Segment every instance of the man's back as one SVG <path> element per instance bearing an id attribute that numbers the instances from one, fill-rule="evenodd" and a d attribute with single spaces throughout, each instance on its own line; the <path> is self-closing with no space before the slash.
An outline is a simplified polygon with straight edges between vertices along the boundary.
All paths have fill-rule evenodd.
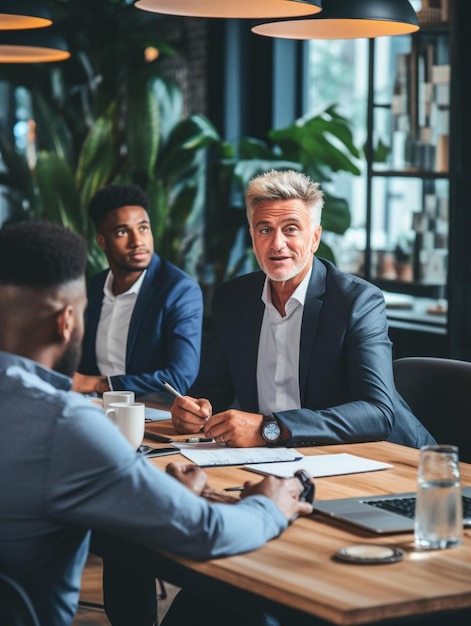
<path id="1" fill-rule="evenodd" d="M 68 419 L 63 409 L 68 404 L 67 393 L 56 389 L 46 380 L 38 377 L 35 371 L 43 369 L 32 362 L 4 352 L 0 352 L 0 461 L 0 567 L 14 573 L 25 586 L 45 624 L 67 624 L 73 617 L 78 597 L 81 571 L 88 552 L 88 530 L 78 526 L 65 528 L 59 520 L 54 520 L 53 499 L 53 488 L 61 486 L 52 484 L 51 463 L 60 463 L 60 454 L 67 456 L 73 454 L 73 446 L 68 445 L 61 451 L 61 422 Z M 68 602 L 61 601 L 61 596 L 67 596 Z M 56 382 L 64 377 L 57 375 Z"/>
<path id="2" fill-rule="evenodd" d="M 167 474 L 152 466 L 144 456 L 137 454 L 99 408 L 78 394 L 65 391 L 72 381 L 27 359 L 0 351 L 0 502 L 0 567 L 17 578 L 28 591 L 43 624 L 49 626 L 70 626 L 77 606 L 82 569 L 88 552 L 88 529 L 104 531 L 127 540 L 144 542 L 150 548 L 161 548 L 195 559 L 212 558 L 254 549 L 276 536 L 286 527 L 286 519 L 270 500 L 258 496 L 243 499 L 235 506 L 213 507 Z"/>
<path id="3" fill-rule="evenodd" d="M 86 304 L 85 285 L 86 246 L 83 238 L 58 225 L 47 222 L 27 222 L 0 228 L 0 432 L 0 569 L 23 585 L 33 603 L 41 624 L 45 626 L 70 626 L 76 609 L 82 569 L 87 554 L 89 530 L 105 532 L 119 539 L 142 543 L 151 549 L 162 549 L 194 559 L 215 558 L 258 548 L 284 530 L 292 516 L 313 511 L 311 506 L 299 500 L 300 482 L 265 479 L 248 490 L 247 496 L 232 506 L 213 505 L 199 495 L 206 486 L 206 476 L 200 468 L 183 464 L 170 467 L 171 473 L 161 472 L 143 455 L 136 451 L 100 408 L 79 394 L 70 391 L 80 353 Z"/>

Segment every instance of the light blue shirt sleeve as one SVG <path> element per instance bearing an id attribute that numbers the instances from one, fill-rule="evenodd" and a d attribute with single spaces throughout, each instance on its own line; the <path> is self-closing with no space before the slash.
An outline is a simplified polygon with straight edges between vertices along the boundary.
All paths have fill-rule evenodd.
<path id="1" fill-rule="evenodd" d="M 175 479 L 153 466 L 149 460 L 135 452 L 102 410 L 81 395 L 70 391 L 71 379 L 22 357 L 0 351 L 0 510 L 0 562 L 3 571 L 13 571 L 28 591 L 43 624 L 71 626 L 79 598 L 82 570 L 88 554 L 90 530 L 97 530 L 154 549 L 160 549 L 197 560 L 233 554 L 258 548 L 286 528 L 286 520 L 273 502 L 262 496 L 248 498 L 237 505 L 212 504 L 193 494 Z"/>
<path id="2" fill-rule="evenodd" d="M 134 451 L 119 431 L 96 406 L 84 406 L 83 401 L 76 403 L 71 402 L 57 422 L 51 437 L 50 468 L 46 495 L 52 516 L 64 523 L 83 525 L 94 530 L 101 530 L 150 547 L 163 549 L 192 559 L 204 559 L 240 553 L 258 548 L 281 533 L 287 527 L 287 520 L 271 500 L 263 496 L 249 497 L 234 505 L 209 503 L 203 498 L 196 496 L 174 478 L 152 465 L 150 461 Z"/>

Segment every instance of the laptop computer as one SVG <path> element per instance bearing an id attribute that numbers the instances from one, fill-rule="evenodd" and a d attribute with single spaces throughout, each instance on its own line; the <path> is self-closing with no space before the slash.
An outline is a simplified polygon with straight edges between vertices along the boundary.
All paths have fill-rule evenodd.
<path id="1" fill-rule="evenodd" d="M 318 513 L 377 534 L 386 534 L 412 532 L 414 530 L 415 492 L 381 495 L 319 501 L 313 503 L 314 513 Z M 462 487 L 463 505 L 463 525 L 471 528 L 471 487 Z"/>

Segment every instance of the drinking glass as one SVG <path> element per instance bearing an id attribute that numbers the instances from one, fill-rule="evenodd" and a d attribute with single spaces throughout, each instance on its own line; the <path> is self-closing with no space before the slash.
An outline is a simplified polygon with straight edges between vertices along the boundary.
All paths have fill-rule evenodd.
<path id="1" fill-rule="evenodd" d="M 419 462 L 417 482 L 417 498 L 416 502 L 414 538 L 416 547 L 431 549 L 444 549 L 458 546 L 462 543 L 463 535 L 462 500 L 460 480 L 459 459 L 458 447 L 453 445 L 429 445 L 421 448 Z"/>

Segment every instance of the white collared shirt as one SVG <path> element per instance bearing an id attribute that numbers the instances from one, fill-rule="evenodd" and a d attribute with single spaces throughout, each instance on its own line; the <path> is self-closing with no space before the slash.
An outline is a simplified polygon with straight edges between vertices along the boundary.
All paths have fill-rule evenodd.
<path id="1" fill-rule="evenodd" d="M 286 305 L 286 314 L 283 318 L 272 303 L 270 288 L 270 280 L 266 278 L 262 295 L 262 299 L 265 305 L 265 309 L 261 329 L 258 349 L 257 372 L 257 380 L 259 411 L 263 414 L 269 414 L 273 412 L 301 408 L 299 385 L 299 360 L 301 327 L 305 298 L 312 270 L 311 269 L 289 299 Z"/>
<path id="2" fill-rule="evenodd" d="M 96 339 L 96 355 L 98 368 L 101 374 L 106 376 L 121 375 L 126 373 L 126 352 L 127 340 L 130 322 L 134 307 L 147 270 L 146 269 L 129 290 L 116 296 L 112 293 L 113 275 L 111 271 L 107 275 L 103 290 L 104 295 L 100 318 L 98 325 Z"/>

